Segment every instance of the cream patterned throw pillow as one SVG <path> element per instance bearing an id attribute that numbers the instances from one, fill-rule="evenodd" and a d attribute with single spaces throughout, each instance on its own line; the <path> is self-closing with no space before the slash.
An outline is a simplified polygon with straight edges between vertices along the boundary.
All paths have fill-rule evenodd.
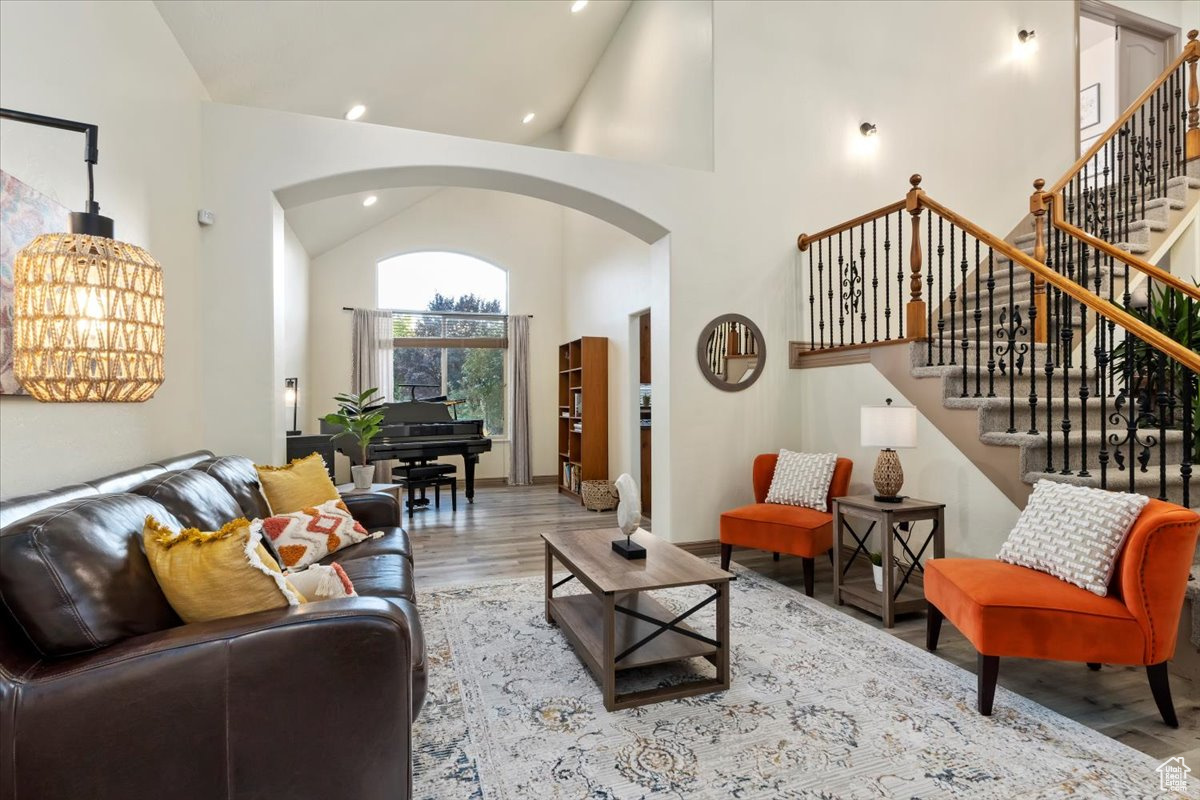
<path id="1" fill-rule="evenodd" d="M 1027 505 L 997 556 L 1000 560 L 1045 572 L 1101 596 L 1105 596 L 1124 540 L 1149 498 L 1145 496 L 1077 486 L 1040 479 L 1035 485 Z"/>
<path id="2" fill-rule="evenodd" d="M 836 454 L 817 454 L 801 453 L 781 449 L 766 499 L 766 503 L 773 503 L 808 507 L 821 511 L 828 511 L 827 498 L 837 458 Z"/>

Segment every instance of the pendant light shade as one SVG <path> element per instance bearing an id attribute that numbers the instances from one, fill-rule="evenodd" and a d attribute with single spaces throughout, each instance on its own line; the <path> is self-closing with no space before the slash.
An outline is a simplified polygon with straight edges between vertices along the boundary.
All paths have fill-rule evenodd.
<path id="1" fill-rule="evenodd" d="M 85 137 L 88 194 L 84 212 L 70 213 L 70 232 L 41 234 L 16 254 L 13 265 L 13 373 L 23 388 L 41 402 L 143 402 L 152 397 L 164 381 L 164 308 L 162 270 L 157 261 L 142 248 L 113 239 L 114 221 L 102 215 L 94 197 L 93 166 L 98 163 L 98 125 L 2 108 L 0 118 L 40 126 L 82 133 Z"/>
<path id="2" fill-rule="evenodd" d="M 164 379 L 164 308 L 161 266 L 142 248 L 106 237 L 74 233 L 56 233 L 40 235 L 18 253 L 13 264 L 13 366 L 15 377 L 35 399 L 45 402 L 142 402 L 152 397 Z"/>

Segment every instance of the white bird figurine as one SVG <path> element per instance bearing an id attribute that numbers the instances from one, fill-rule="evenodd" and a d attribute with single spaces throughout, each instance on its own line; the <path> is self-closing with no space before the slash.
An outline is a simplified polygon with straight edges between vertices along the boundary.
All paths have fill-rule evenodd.
<path id="1" fill-rule="evenodd" d="M 639 529 L 641 518 L 641 508 L 639 487 L 636 482 L 628 473 L 624 473 L 614 482 L 618 492 L 619 500 L 617 511 L 617 520 L 621 530 L 628 538 Z"/>

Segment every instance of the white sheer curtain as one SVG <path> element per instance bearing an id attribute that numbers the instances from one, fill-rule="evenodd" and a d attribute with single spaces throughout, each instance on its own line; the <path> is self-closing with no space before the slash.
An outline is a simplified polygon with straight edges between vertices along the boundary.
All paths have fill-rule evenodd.
<path id="1" fill-rule="evenodd" d="M 391 312 L 373 309 L 353 309 L 351 392 L 359 393 L 373 387 L 378 389 L 378 396 L 386 402 L 393 401 L 394 375 L 393 357 L 394 337 Z M 379 483 L 390 483 L 391 462 L 376 463 L 375 481 Z"/>
<path id="2" fill-rule="evenodd" d="M 529 317 L 524 315 L 509 316 L 508 327 L 508 345 L 512 355 L 512 374 L 510 382 L 511 413 L 510 422 L 510 467 L 507 481 L 509 485 L 528 485 L 532 483 L 530 452 L 529 369 Z"/>

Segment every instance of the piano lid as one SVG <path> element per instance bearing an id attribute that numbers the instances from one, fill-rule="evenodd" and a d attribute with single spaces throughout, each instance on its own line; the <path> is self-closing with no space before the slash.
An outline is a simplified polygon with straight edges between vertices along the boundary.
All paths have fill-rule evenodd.
<path id="1" fill-rule="evenodd" d="M 445 402 L 418 401 L 387 403 L 383 404 L 384 418 L 380 426 L 386 430 L 390 426 L 438 423 L 471 423 L 475 420 L 457 420 L 452 417 L 450 405 Z M 320 428 L 322 434 L 337 434 L 342 432 L 341 426 L 327 424 L 322 418 Z"/>

